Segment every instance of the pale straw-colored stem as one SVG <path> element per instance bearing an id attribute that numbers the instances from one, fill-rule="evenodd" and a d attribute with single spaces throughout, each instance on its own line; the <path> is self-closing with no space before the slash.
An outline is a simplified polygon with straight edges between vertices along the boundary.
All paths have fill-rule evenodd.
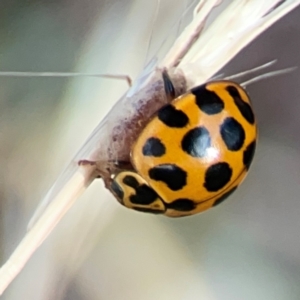
<path id="1" fill-rule="evenodd" d="M 94 179 L 94 168 L 89 166 L 79 167 L 73 175 L 67 182 L 49 205 L 45 211 L 42 218 L 39 219 L 27 233 L 8 260 L 0 269 L 0 296 L 14 278 L 15 278 L 35 251 L 48 236 L 50 234 L 57 224 L 77 199 L 81 195 Z"/>

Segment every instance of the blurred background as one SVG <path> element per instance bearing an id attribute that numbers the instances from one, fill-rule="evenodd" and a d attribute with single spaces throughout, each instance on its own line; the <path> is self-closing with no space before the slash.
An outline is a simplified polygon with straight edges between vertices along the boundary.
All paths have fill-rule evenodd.
<path id="1" fill-rule="evenodd" d="M 131 300 L 170 299 L 199 300 L 300 300 L 300 196 L 300 88 L 300 69 L 292 73 L 255 83 L 248 88 L 259 121 L 260 139 L 254 163 L 246 181 L 229 200 L 217 208 L 200 215 L 176 220 L 129 211 L 120 206 L 104 188 L 101 181 L 95 182 L 80 199 L 37 252 L 1 298 L 7 300 L 29 299 L 34 300 L 92 300 L 96 299 Z M 27 224 L 37 205 L 60 173 L 73 157 L 91 132 L 128 87 L 124 81 L 92 78 L 64 79 L 60 78 L 0 78 L 0 196 L 0 244 L 1 264 L 5 262 L 25 233 Z M 171 37 L 170 29 L 191 1 L 161 0 L 157 17 L 156 1 L 138 0 L 97 0 L 81 1 L 59 0 L 48 1 L 34 0 L 2 0 L 0 4 L 0 71 L 33 71 L 123 73 L 135 78 L 166 36 Z M 274 59 L 279 59 L 275 69 L 300 65 L 300 9 L 296 9 L 273 26 L 239 54 L 223 71 L 229 75 L 254 67 Z M 173 29 L 172 34 L 184 27 L 188 19 L 189 15 Z"/>

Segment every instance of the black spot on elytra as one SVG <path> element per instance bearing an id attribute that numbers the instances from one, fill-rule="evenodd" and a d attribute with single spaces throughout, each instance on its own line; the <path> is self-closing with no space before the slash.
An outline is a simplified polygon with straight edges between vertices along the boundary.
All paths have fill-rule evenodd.
<path id="1" fill-rule="evenodd" d="M 132 204 L 147 205 L 151 204 L 152 203 L 158 198 L 159 198 L 156 192 L 150 187 L 144 184 L 143 184 L 135 188 L 135 195 L 131 195 L 129 198 Z"/>
<path id="2" fill-rule="evenodd" d="M 215 200 L 214 204 L 213 205 L 213 206 L 217 206 L 218 205 L 228 198 L 237 188 L 237 186 L 234 187 L 224 194 Z"/>
<path id="3" fill-rule="evenodd" d="M 149 175 L 151 179 L 164 182 L 171 190 L 176 191 L 180 190 L 181 189 L 186 185 L 187 177 L 187 173 L 179 167 L 173 164 L 164 164 L 156 166 L 149 170 Z"/>
<path id="4" fill-rule="evenodd" d="M 206 155 L 207 147 L 208 149 L 211 145 L 211 139 L 208 130 L 204 127 L 197 127 L 187 132 L 183 138 L 182 142 L 181 143 L 182 149 L 190 155 L 194 157 L 203 157 Z"/>
<path id="5" fill-rule="evenodd" d="M 219 113 L 223 110 L 224 106 L 224 103 L 220 97 L 214 92 L 207 89 L 205 85 L 201 85 L 201 86 L 195 88 L 191 90 L 191 93 L 196 96 L 196 103 L 200 110 L 204 112 L 209 115 L 211 115 Z"/>
<path id="6" fill-rule="evenodd" d="M 221 189 L 227 184 L 228 184 L 231 178 L 232 174 L 232 170 L 228 163 L 224 162 L 220 162 L 210 166 L 206 171 L 205 176 L 205 181 L 204 186 L 207 190 L 211 192 L 215 192 Z"/>
<path id="7" fill-rule="evenodd" d="M 191 200 L 190 199 L 180 198 L 175 200 L 170 203 L 166 203 L 166 205 L 167 209 L 171 209 L 179 211 L 191 211 L 196 208 L 196 207 L 195 203 Z"/>
<path id="8" fill-rule="evenodd" d="M 123 200 L 124 194 L 123 190 L 122 189 L 116 181 L 113 181 L 111 185 L 111 188 L 112 190 L 117 196 L 120 200 Z"/>
<path id="9" fill-rule="evenodd" d="M 141 212 L 155 214 L 163 214 L 164 212 L 164 210 L 161 210 L 149 208 L 137 207 L 133 207 L 134 210 Z"/>
<path id="10" fill-rule="evenodd" d="M 148 156 L 160 157 L 161 156 L 165 154 L 166 150 L 165 146 L 164 145 L 161 141 L 161 140 L 157 138 L 152 137 L 148 139 L 143 147 L 142 151 L 143 155 Z"/>
<path id="11" fill-rule="evenodd" d="M 250 166 L 253 159 L 256 147 L 256 141 L 253 141 L 252 143 L 248 145 L 243 154 L 243 162 L 247 170 Z"/>
<path id="12" fill-rule="evenodd" d="M 233 151 L 237 151 L 241 149 L 244 143 L 245 139 L 245 132 L 241 124 L 233 118 L 229 117 L 231 118 L 226 118 L 220 127 L 220 131 L 222 138 L 228 149 L 228 150 Z"/>
<path id="13" fill-rule="evenodd" d="M 179 110 L 176 109 L 173 105 L 169 104 L 161 108 L 158 112 L 158 116 L 159 120 L 165 124 L 166 126 L 174 128 L 182 128 L 186 126 L 187 125 L 189 121 L 188 117 L 183 111 Z"/>
<path id="14" fill-rule="evenodd" d="M 255 120 L 254 114 L 251 107 L 247 102 L 243 101 L 241 96 L 237 88 L 233 86 L 229 86 L 225 88 L 233 99 L 234 100 L 235 104 L 241 113 L 242 115 L 250 124 L 254 124 Z"/>
<path id="15" fill-rule="evenodd" d="M 123 179 L 123 183 L 135 189 L 139 186 L 139 183 L 135 177 L 130 175 L 126 175 Z"/>

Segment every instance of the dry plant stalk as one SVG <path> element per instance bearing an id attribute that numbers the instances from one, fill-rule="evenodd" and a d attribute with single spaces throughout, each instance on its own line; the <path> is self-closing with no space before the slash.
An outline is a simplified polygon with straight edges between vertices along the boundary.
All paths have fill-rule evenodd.
<path id="1" fill-rule="evenodd" d="M 128 161 L 130 146 L 151 115 L 166 102 L 161 74 L 163 69 L 167 68 L 178 95 L 191 88 L 207 81 L 239 53 L 242 49 L 273 24 L 300 4 L 300 0 L 233 0 L 214 21 L 209 27 L 203 30 L 205 22 L 215 6 L 219 5 L 223 1 L 217 0 L 201 0 L 194 9 L 193 19 L 178 38 L 167 54 L 157 66 L 153 60 L 145 69 L 125 95 L 121 98 L 95 130 L 83 148 L 73 160 L 68 168 L 57 180 L 30 222 L 26 235 L 8 260 L 0 270 L 0 295 L 22 269 L 33 253 L 41 244 L 76 200 L 96 177 L 100 174 L 107 186 L 110 175 L 117 171 L 116 161 Z M 95 162 L 77 164 L 82 160 Z"/>

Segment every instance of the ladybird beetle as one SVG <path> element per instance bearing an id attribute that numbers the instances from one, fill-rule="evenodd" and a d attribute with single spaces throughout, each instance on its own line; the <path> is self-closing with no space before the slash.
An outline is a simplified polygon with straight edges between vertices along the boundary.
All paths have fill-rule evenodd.
<path id="1" fill-rule="evenodd" d="M 223 80 L 209 82 L 192 89 L 185 94 L 178 97 L 160 109 L 147 124 L 137 139 L 131 150 L 131 163 L 134 170 L 125 170 L 118 173 L 112 180 L 111 189 L 121 204 L 129 208 L 139 211 L 165 215 L 171 217 L 178 217 L 192 215 L 204 211 L 217 205 L 233 193 L 246 176 L 254 155 L 257 137 L 257 128 L 249 97 L 241 86 L 234 82 Z M 167 97 L 174 98 L 174 88 L 166 72 L 163 76 Z"/>

